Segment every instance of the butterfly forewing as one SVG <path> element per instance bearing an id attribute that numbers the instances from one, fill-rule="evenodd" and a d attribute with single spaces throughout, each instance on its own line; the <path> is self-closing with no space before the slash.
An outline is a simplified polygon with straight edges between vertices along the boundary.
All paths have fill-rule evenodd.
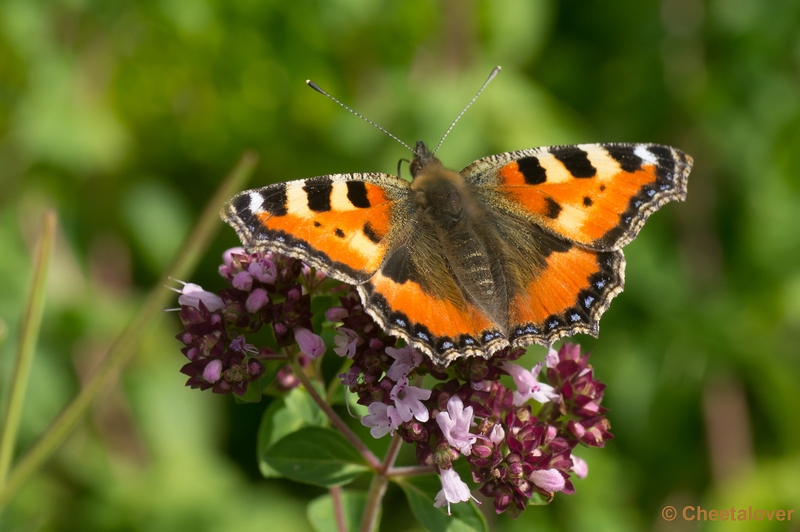
<path id="1" fill-rule="evenodd" d="M 598 250 L 619 249 L 634 239 L 649 215 L 669 201 L 685 199 L 687 179 L 692 163 L 692 159 L 678 149 L 653 144 L 587 144 L 572 146 L 558 146 L 504 153 L 476 161 L 460 172 L 498 209 L 511 211 L 530 218 L 541 226 L 578 244 Z"/>
<path id="2" fill-rule="evenodd" d="M 354 284 L 365 282 L 377 271 L 391 245 L 393 229 L 398 226 L 395 218 L 408 193 L 408 182 L 386 174 L 337 174 L 271 185 L 258 189 L 242 192 L 230 200 L 221 213 L 222 218 L 234 228 L 248 251 L 269 249 L 299 258 L 325 271 L 334 278 Z"/>

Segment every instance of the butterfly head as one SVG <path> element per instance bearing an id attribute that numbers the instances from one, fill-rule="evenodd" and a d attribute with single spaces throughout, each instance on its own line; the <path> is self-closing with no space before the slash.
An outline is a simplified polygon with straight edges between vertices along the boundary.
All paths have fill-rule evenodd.
<path id="1" fill-rule="evenodd" d="M 441 165 L 440 161 L 434 155 L 427 147 L 423 141 L 418 141 L 415 146 L 414 156 L 410 162 L 409 166 L 412 178 L 416 178 L 423 170 L 426 167 L 432 164 L 436 164 Z"/>

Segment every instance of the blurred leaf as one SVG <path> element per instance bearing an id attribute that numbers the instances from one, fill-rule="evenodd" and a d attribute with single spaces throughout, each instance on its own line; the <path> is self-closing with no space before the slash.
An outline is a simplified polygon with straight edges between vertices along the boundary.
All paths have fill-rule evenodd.
<path id="1" fill-rule="evenodd" d="M 121 207 L 121 214 L 126 225 L 153 272 L 163 271 L 172 259 L 188 232 L 190 224 L 190 216 L 180 195 L 162 182 L 154 181 L 135 183 L 125 194 Z"/>
<path id="2" fill-rule="evenodd" d="M 269 478 L 282 476 L 280 472 L 274 469 L 266 462 L 265 457 L 272 445 L 286 436 L 304 427 L 323 427 L 327 425 L 327 418 L 310 396 L 301 386 L 292 390 L 284 397 L 275 399 L 264 412 L 259 429 L 256 448 L 259 462 L 259 469 L 264 477 Z"/>
<path id="3" fill-rule="evenodd" d="M 330 429 L 315 427 L 308 427 L 292 433 L 277 442 L 262 455 L 263 460 L 270 466 L 292 480 L 325 487 L 337 486 L 346 484 L 369 469 L 362 457 L 340 433 Z"/>
<path id="4" fill-rule="evenodd" d="M 307 510 L 307 516 L 316 532 L 340 532 L 337 527 L 335 513 L 333 505 L 333 498 L 329 493 L 315 499 L 309 503 Z M 344 520 L 348 531 L 355 532 L 359 530 L 367 496 L 366 492 L 341 489 L 340 493 Z"/>
<path id="5" fill-rule="evenodd" d="M 433 532 L 445 531 L 450 532 L 488 531 L 488 523 L 473 500 L 450 505 L 451 515 L 447 515 L 447 506 L 440 508 L 434 508 L 435 495 L 442 489 L 440 478 L 436 475 L 425 475 L 407 478 L 397 481 L 405 494 L 414 516 L 429 530 Z"/>

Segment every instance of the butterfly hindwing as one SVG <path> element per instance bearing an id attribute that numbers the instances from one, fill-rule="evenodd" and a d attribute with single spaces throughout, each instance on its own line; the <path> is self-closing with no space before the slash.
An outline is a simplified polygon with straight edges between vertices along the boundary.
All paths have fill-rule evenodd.
<path id="1" fill-rule="evenodd" d="M 249 251 L 269 249 L 302 259 L 312 266 L 322 269 L 334 278 L 353 284 L 359 284 L 370 278 L 378 269 L 391 243 L 396 221 L 396 209 L 407 199 L 409 183 L 398 178 L 385 174 L 335 174 L 326 176 L 275 184 L 241 193 L 231 199 L 221 213 L 222 218 L 236 230 L 242 242 Z"/>
<path id="2" fill-rule="evenodd" d="M 578 244 L 598 250 L 619 249 L 635 238 L 648 216 L 666 202 L 685 199 L 687 179 L 693 160 L 681 151 L 670 147 L 652 144 L 586 144 L 573 146 L 557 146 L 510 152 L 480 159 L 460 172 L 500 209 L 507 209 L 529 217 L 539 225 Z"/>
<path id="3" fill-rule="evenodd" d="M 436 364 L 445 365 L 459 356 L 485 355 L 509 345 L 497 326 L 485 312 L 469 300 L 453 275 L 435 231 L 411 213 L 409 227 L 415 231 L 407 230 L 386 257 L 380 270 L 368 281 L 357 288 L 368 311 L 386 331 L 402 337 L 432 358 Z"/>

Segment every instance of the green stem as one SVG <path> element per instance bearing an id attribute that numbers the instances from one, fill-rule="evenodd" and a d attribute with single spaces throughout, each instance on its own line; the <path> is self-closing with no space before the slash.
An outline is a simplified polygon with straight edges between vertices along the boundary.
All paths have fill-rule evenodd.
<path id="1" fill-rule="evenodd" d="M 30 476 L 51 456 L 78 422 L 94 399 L 117 377 L 121 369 L 135 354 L 140 341 L 156 317 L 162 315 L 162 310 L 174 296 L 170 291 L 164 289 L 163 285 L 169 282 L 169 277 L 187 278 L 195 267 L 219 226 L 218 211 L 227 199 L 242 188 L 254 169 L 258 159 L 256 152 L 247 151 L 220 186 L 204 210 L 183 248 L 177 255 L 169 271 L 151 292 L 139 312 L 113 343 L 97 371 L 72 401 L 58 416 L 12 471 L 7 483 L 0 492 L 0 506 L 4 505 Z"/>
<path id="2" fill-rule="evenodd" d="M 406 477 L 426 475 L 431 474 L 435 474 L 437 470 L 432 466 L 403 466 L 401 467 L 392 467 L 386 471 L 386 476 L 390 478 L 397 477 L 406 478 Z"/>
<path id="3" fill-rule="evenodd" d="M 386 476 L 386 474 L 393 466 L 398 454 L 403 441 L 399 434 L 394 434 L 381 466 L 379 474 Z"/>
<path id="4" fill-rule="evenodd" d="M 381 502 L 388 486 L 388 478 L 380 474 L 375 474 L 372 478 L 368 492 L 360 529 L 360 532 L 372 532 L 377 529 L 379 513 L 380 513 Z"/>
<path id="5" fill-rule="evenodd" d="M 57 225 L 57 216 L 53 211 L 46 211 L 42 218 L 42 228 L 35 253 L 33 282 L 25 313 L 22 322 L 21 333 L 2 434 L 0 441 L 0 488 L 4 488 L 13 455 L 26 392 L 43 314 L 48 276 Z"/>

